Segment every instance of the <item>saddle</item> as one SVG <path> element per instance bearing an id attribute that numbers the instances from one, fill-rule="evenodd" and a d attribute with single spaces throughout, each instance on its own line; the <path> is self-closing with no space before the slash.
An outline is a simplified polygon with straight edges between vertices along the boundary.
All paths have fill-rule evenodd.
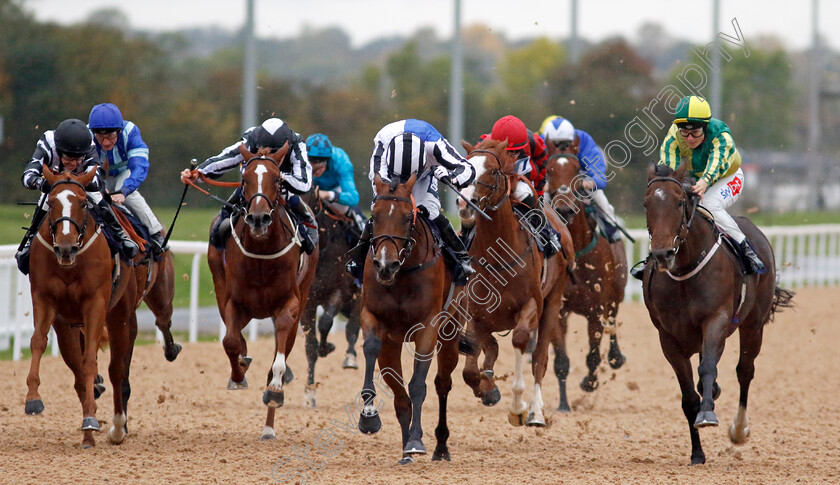
<path id="1" fill-rule="evenodd" d="M 735 258 L 739 265 L 739 270 L 742 275 L 747 275 L 747 261 L 745 256 L 741 250 L 740 245 L 719 226 L 716 223 L 713 215 L 709 210 L 698 204 L 696 212 L 704 220 L 712 225 L 714 232 L 714 236 L 717 241 L 719 237 L 723 245 Z"/>

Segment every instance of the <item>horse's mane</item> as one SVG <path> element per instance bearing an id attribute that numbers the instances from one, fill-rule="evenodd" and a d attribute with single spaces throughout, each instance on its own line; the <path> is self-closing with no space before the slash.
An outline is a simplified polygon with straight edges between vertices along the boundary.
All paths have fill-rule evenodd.
<path id="1" fill-rule="evenodd" d="M 399 178 L 400 177 L 396 176 L 390 180 L 389 185 L 389 193 L 393 194 L 396 191 L 400 184 Z"/>
<path id="2" fill-rule="evenodd" d="M 664 164 L 657 164 L 655 168 L 654 174 L 658 177 L 665 177 L 669 176 L 675 172 L 675 170 L 671 169 L 668 165 Z"/>

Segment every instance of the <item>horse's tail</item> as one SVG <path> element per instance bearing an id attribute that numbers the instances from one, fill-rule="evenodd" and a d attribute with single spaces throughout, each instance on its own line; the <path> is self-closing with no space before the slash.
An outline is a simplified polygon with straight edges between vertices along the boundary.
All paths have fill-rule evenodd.
<path id="1" fill-rule="evenodd" d="M 776 313 L 785 308 L 793 308 L 792 298 L 796 295 L 793 291 L 776 286 L 774 290 L 774 295 L 770 313 L 770 317 L 768 321 L 772 321 Z"/>
<path id="2" fill-rule="evenodd" d="M 460 354 L 466 355 L 470 356 L 479 354 L 479 349 L 477 344 L 474 340 L 463 333 L 460 333 L 458 340 L 458 350 Z"/>

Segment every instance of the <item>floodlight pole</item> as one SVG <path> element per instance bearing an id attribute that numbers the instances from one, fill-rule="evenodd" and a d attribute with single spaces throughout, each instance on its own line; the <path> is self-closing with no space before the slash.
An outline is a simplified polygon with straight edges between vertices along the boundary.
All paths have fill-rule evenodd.
<path id="1" fill-rule="evenodd" d="M 242 132 L 257 124 L 256 53 L 255 29 L 254 12 L 255 8 L 254 4 L 255 0 L 246 0 L 246 22 L 243 30 L 244 52 L 244 61 L 242 95 Z"/>
<path id="2" fill-rule="evenodd" d="M 461 144 L 464 134 L 463 67 L 463 54 L 461 34 L 461 0 L 454 0 L 454 28 L 452 40 L 450 88 L 450 95 L 449 99 L 450 111 L 448 132 L 450 141 L 456 150 L 463 154 Z M 457 213 L 457 195 L 448 191 L 445 200 L 445 210 L 452 214 Z"/>

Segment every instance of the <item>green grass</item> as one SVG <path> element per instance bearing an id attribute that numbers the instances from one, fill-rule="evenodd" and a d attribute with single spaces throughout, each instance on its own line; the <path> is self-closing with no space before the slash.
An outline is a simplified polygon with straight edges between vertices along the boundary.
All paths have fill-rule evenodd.
<path id="1" fill-rule="evenodd" d="M 781 226 L 804 225 L 836 223 L 840 222 L 840 212 L 834 211 L 810 211 L 806 212 L 768 213 L 757 212 L 746 216 L 758 226 Z M 646 225 L 644 214 L 631 214 L 627 215 L 621 214 L 625 221 L 627 228 L 644 229 Z"/>

